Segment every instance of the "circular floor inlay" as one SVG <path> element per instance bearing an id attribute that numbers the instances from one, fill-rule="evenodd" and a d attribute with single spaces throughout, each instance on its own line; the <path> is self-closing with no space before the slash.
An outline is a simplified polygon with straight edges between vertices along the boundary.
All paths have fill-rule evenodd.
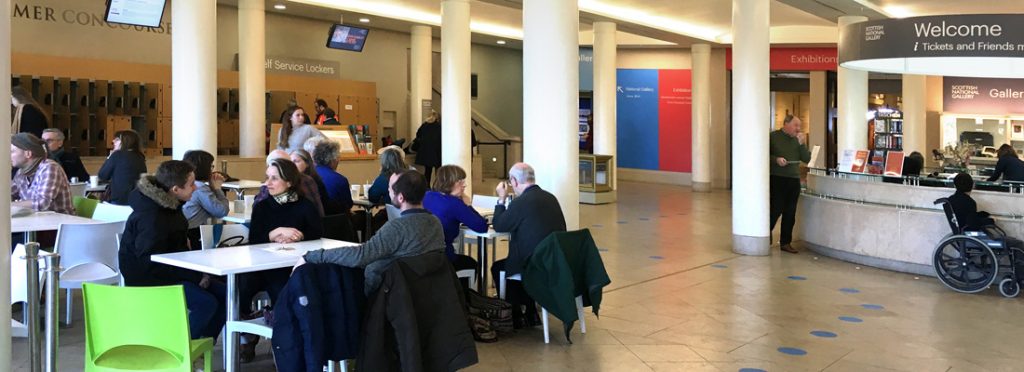
<path id="1" fill-rule="evenodd" d="M 592 227 L 594 227 L 599 228 L 604 226 L 600 224 L 599 224 L 593 224 Z"/>
<path id="2" fill-rule="evenodd" d="M 809 333 L 817 337 L 828 338 L 833 338 L 837 337 L 837 334 L 832 332 L 816 330 Z"/>
<path id="3" fill-rule="evenodd" d="M 842 288 L 838 290 L 845 293 L 860 293 L 860 290 L 853 288 Z"/>
<path id="4" fill-rule="evenodd" d="M 859 323 L 863 322 L 863 320 L 859 318 L 850 316 L 842 316 L 837 319 L 847 322 L 855 323 Z"/>
<path id="5" fill-rule="evenodd" d="M 798 280 L 803 281 L 801 280 L 805 280 L 808 278 L 801 276 L 788 276 L 787 279 L 794 280 Z"/>
<path id="6" fill-rule="evenodd" d="M 621 220 L 616 222 L 619 224 L 625 224 L 629 222 L 627 221 Z"/>
<path id="7" fill-rule="evenodd" d="M 884 308 L 884 306 L 875 304 L 862 304 L 861 307 L 865 308 L 863 309 L 874 310 L 883 310 Z"/>
<path id="8" fill-rule="evenodd" d="M 651 219 L 647 217 L 639 217 L 641 218 L 637 218 L 641 221 L 648 221 Z"/>
<path id="9" fill-rule="evenodd" d="M 605 252 L 610 251 L 608 249 L 604 248 L 599 248 L 598 250 L 602 252 Z"/>
<path id="10" fill-rule="evenodd" d="M 787 347 L 779 347 L 777 350 L 781 353 L 789 355 L 800 356 L 806 355 L 807 353 L 805 350 L 797 348 Z"/>

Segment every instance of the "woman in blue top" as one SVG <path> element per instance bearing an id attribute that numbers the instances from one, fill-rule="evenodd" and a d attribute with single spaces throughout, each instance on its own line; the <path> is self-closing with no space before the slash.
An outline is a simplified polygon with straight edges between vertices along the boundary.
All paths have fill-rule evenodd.
<path id="1" fill-rule="evenodd" d="M 426 193 L 423 202 L 424 207 L 438 218 L 441 222 L 444 234 L 445 246 L 445 253 L 453 265 L 456 271 L 468 269 L 475 269 L 479 266 L 473 258 L 455 253 L 453 242 L 460 233 L 460 225 L 464 225 L 477 232 L 487 232 L 488 224 L 485 218 L 469 205 L 467 201 L 468 197 L 465 193 L 466 185 L 466 172 L 457 165 L 445 165 L 437 169 L 431 186 L 432 190 Z"/>

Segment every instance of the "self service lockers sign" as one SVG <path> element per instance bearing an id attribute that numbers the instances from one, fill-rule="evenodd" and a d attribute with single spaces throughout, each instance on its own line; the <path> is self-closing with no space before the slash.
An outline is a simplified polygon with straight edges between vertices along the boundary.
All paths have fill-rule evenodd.
<path id="1" fill-rule="evenodd" d="M 668 171 L 685 173 L 691 171 L 691 113 L 692 109 L 691 70 L 618 69 L 617 74 L 617 165 L 622 168 Z"/>

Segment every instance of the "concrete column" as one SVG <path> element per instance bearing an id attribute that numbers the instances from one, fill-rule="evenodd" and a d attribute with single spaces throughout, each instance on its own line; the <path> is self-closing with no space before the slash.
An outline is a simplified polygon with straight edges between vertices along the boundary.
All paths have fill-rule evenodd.
<path id="1" fill-rule="evenodd" d="M 424 119 L 422 112 L 422 100 L 432 100 L 432 27 L 423 25 L 415 25 L 411 27 L 410 58 L 410 111 L 409 134 L 406 138 L 412 140 Z"/>
<path id="2" fill-rule="evenodd" d="M 903 132 L 903 150 L 906 156 L 915 150 L 929 158 L 927 148 L 927 127 L 926 123 L 927 113 L 927 75 L 903 75 L 902 90 Z"/>
<path id="3" fill-rule="evenodd" d="M 579 176 L 578 123 L 578 6 L 576 0 L 525 0 L 523 4 L 523 19 L 524 41 L 523 54 L 524 128 L 524 160 L 535 168 L 538 185 L 555 195 L 560 203 L 569 231 L 579 227 Z"/>
<path id="4" fill-rule="evenodd" d="M 813 150 L 814 146 L 820 146 L 820 148 L 816 166 L 824 167 L 826 162 L 827 157 L 825 153 L 828 123 L 827 124 L 828 108 L 826 107 L 827 97 L 827 73 L 824 71 L 810 71 L 810 112 L 809 123 L 805 124 L 809 126 L 808 135 L 809 133 L 808 143 L 809 149 Z"/>
<path id="5" fill-rule="evenodd" d="M 181 159 L 187 150 L 204 150 L 213 154 L 217 154 L 217 142 L 216 91 L 217 87 L 216 54 L 216 15 L 217 5 L 215 1 L 173 1 L 171 6 L 174 29 L 172 36 L 172 90 L 174 127 L 173 134 L 173 159 Z"/>
<path id="6" fill-rule="evenodd" d="M 691 130 L 692 140 L 692 190 L 699 192 L 709 192 L 711 188 L 711 151 L 710 146 L 711 124 L 711 96 L 710 92 L 711 86 L 711 49 L 709 44 L 695 44 L 691 46 L 692 62 L 692 126 Z"/>
<path id="7" fill-rule="evenodd" d="M 266 125 L 266 85 L 265 62 L 266 57 L 265 46 L 265 13 L 263 0 L 239 0 L 239 62 L 240 106 L 240 127 L 239 152 L 241 157 L 265 157 Z"/>
<path id="8" fill-rule="evenodd" d="M 11 0 L 0 0 L 0 55 L 6 56 L 0 59 L 0 76 L 6 77 L 0 80 L 0 114 L 0 118 L 10 118 L 11 84 L 11 70 Z M 0 254 L 0 305 L 0 320 L 11 319 L 11 308 L 10 304 L 11 292 L 10 254 Z M 11 202 L 9 197 L 2 197 L 0 201 L 0 230 L 0 246 L 11 247 Z M 11 326 L 9 321 L 1 321 L 0 326 L 0 366 L 11 366 Z M 11 135 L 10 125 L 0 125 L 0 148 L 9 148 Z M 9 191 L 11 187 L 11 177 L 0 177 L 0 189 Z M 11 161 L 9 156 L 0 156 L 0 169 L 11 169 Z"/>
<path id="9" fill-rule="evenodd" d="M 867 136 L 868 86 L 868 72 L 838 67 L 838 90 L 837 94 L 838 104 L 838 131 L 837 150 L 840 155 L 845 149 L 868 149 Z M 867 21 L 867 17 L 857 16 L 844 16 L 838 18 L 838 25 L 841 31 L 844 26 L 854 23 Z"/>
<path id="10" fill-rule="evenodd" d="M 471 153 L 471 76 L 470 5 L 468 0 L 443 0 L 442 5 L 442 28 L 441 32 L 442 62 L 441 76 L 442 80 L 442 164 L 457 164 L 467 172 L 467 180 L 473 180 Z M 472 182 L 467 182 L 466 193 L 472 194 Z"/>
<path id="11" fill-rule="evenodd" d="M 746 255 L 770 255 L 769 186 L 769 160 L 768 141 L 769 127 L 772 121 L 769 104 L 769 14 L 770 0 L 733 0 L 732 27 L 734 37 L 733 50 L 732 107 L 737 108 L 733 113 L 732 136 L 733 180 L 732 202 L 733 252 Z"/>
<path id="12" fill-rule="evenodd" d="M 617 169 L 614 165 L 617 158 L 617 95 L 616 91 L 617 79 L 616 67 L 617 63 L 617 53 L 616 26 L 613 22 L 594 22 L 593 65 L 593 102 L 594 108 L 593 153 L 613 156 L 612 181 L 612 188 L 617 190 Z"/>

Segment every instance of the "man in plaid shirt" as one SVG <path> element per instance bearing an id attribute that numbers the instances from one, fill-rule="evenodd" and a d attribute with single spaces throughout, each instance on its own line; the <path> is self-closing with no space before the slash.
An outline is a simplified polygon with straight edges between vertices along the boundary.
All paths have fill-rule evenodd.
<path id="1" fill-rule="evenodd" d="M 12 183 L 12 200 L 20 200 L 31 201 L 33 211 L 52 211 L 65 214 L 75 214 L 67 177 L 61 166 L 53 160 L 48 159 L 42 141 L 32 133 L 19 133 L 12 136 L 11 143 L 11 157 L 12 165 L 18 169 Z"/>

